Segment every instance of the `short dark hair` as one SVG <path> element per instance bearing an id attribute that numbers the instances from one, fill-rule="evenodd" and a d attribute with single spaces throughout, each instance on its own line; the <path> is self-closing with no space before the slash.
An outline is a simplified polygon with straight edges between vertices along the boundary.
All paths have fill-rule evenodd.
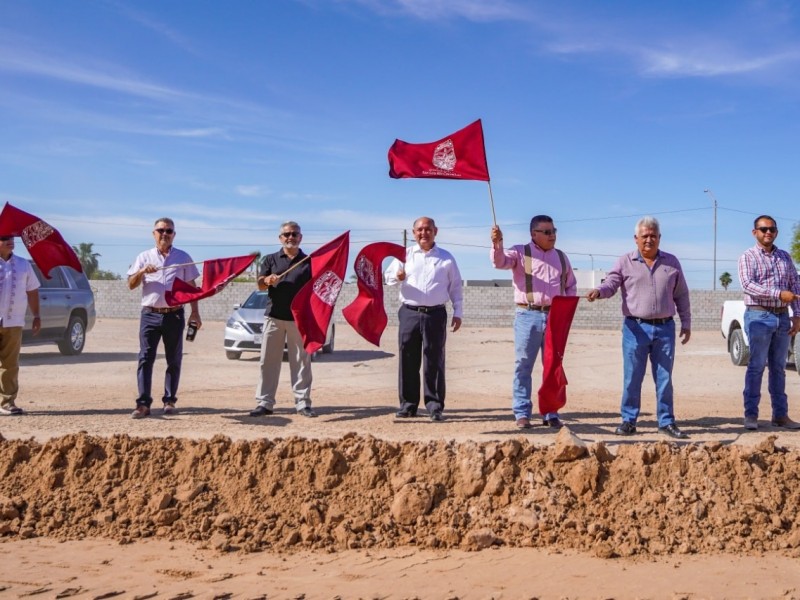
<path id="1" fill-rule="evenodd" d="M 768 215 L 760 215 L 754 220 L 753 229 L 757 228 L 759 220 L 766 219 L 772 221 L 775 227 L 777 227 L 777 222 L 775 219 Z"/>
<path id="2" fill-rule="evenodd" d="M 155 227 L 160 222 L 166 223 L 168 226 L 174 229 L 175 227 L 174 221 L 171 218 L 167 217 L 162 217 L 155 220 L 154 225 Z"/>
<path id="3" fill-rule="evenodd" d="M 536 215 L 531 219 L 530 224 L 530 230 L 532 230 L 540 224 L 543 223 L 553 223 L 553 219 L 547 215 Z"/>

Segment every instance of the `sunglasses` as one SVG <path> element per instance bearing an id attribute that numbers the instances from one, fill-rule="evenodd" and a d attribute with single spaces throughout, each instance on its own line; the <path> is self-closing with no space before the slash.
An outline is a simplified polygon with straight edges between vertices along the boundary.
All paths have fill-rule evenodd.
<path id="1" fill-rule="evenodd" d="M 299 237 L 301 233 L 294 231 L 290 232 L 287 232 L 281 233 L 281 237 L 288 238 Z"/>
<path id="2" fill-rule="evenodd" d="M 13 239 L 13 236 L 0 236 L 0 241 L 4 241 L 2 242 L 8 241 Z"/>
<path id="3" fill-rule="evenodd" d="M 556 235 L 557 231 L 557 227 L 552 229 L 540 230 L 534 229 L 533 231 L 537 233 L 540 233 L 547 236 L 554 235 Z"/>
<path id="4" fill-rule="evenodd" d="M 170 228 L 158 228 L 154 230 L 160 234 L 166 234 L 170 235 L 174 233 L 174 229 Z"/>
<path id="5" fill-rule="evenodd" d="M 769 233 L 776 233 L 778 230 L 778 228 L 774 226 L 764 226 L 760 227 L 755 228 L 762 233 L 764 234 Z"/>

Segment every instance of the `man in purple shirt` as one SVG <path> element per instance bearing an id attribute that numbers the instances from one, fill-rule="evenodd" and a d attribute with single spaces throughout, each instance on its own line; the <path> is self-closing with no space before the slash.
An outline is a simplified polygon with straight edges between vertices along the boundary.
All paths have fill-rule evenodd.
<path id="1" fill-rule="evenodd" d="M 773 244 L 778 232 L 776 221 L 767 214 L 755 218 L 753 234 L 757 244 L 745 251 L 739 260 L 738 267 L 746 307 L 744 319 L 744 325 L 749 344 L 750 356 L 745 376 L 745 385 L 743 393 L 744 407 L 744 427 L 749 430 L 758 430 L 758 413 L 764 368 L 769 365 L 769 390 L 772 407 L 771 425 L 791 429 L 799 429 L 800 425 L 788 416 L 788 400 L 785 391 L 785 365 L 791 336 L 800 330 L 800 280 L 790 255 Z M 793 316 L 789 317 L 789 304 L 792 308 Z"/>
<path id="2" fill-rule="evenodd" d="M 531 428 L 532 404 L 532 371 L 538 352 L 542 348 L 552 298 L 558 295 L 576 296 L 577 282 L 567 256 L 555 247 L 557 230 L 551 217 L 544 215 L 533 216 L 530 224 L 531 242 L 523 245 L 516 245 L 505 251 L 503 245 L 502 231 L 495 225 L 491 231 L 492 248 L 490 255 L 494 267 L 498 269 L 511 269 L 516 307 L 514 325 L 515 365 L 512 407 L 517 427 L 521 429 Z M 544 425 L 557 429 L 563 426 L 557 412 L 542 414 Z"/>
<path id="3" fill-rule="evenodd" d="M 640 410 L 642 384 L 649 357 L 656 387 L 658 431 L 678 440 L 689 437 L 676 426 L 673 410 L 673 396 L 672 373 L 675 352 L 676 330 L 674 318 L 677 309 L 681 324 L 680 330 L 681 344 L 688 343 L 691 333 L 691 320 L 689 291 L 679 261 L 675 256 L 659 250 L 661 234 L 658 220 L 650 216 L 640 219 L 636 226 L 634 238 L 638 249 L 620 257 L 600 287 L 592 290 L 586 296 L 589 301 L 613 296 L 621 287 L 623 313 L 622 344 L 624 367 L 624 380 L 621 407 L 622 423 L 614 433 L 626 436 L 636 434 L 636 425 Z"/>

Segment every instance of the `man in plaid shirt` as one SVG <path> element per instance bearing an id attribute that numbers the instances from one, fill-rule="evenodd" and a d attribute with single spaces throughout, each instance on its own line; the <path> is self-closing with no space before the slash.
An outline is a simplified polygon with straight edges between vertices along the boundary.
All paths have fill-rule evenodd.
<path id="1" fill-rule="evenodd" d="M 768 387 L 772 406 L 771 422 L 773 426 L 800 430 L 800 424 L 788 417 L 788 400 L 785 391 L 785 366 L 791 337 L 800 330 L 800 278 L 789 254 L 773 245 L 778 233 L 777 222 L 767 214 L 755 218 L 753 234 L 757 244 L 745 251 L 739 260 L 738 269 L 746 307 L 744 322 L 745 332 L 749 341 L 750 359 L 747 367 L 743 394 L 744 406 L 744 427 L 749 430 L 758 430 L 758 412 L 764 368 L 769 365 Z M 789 317 L 789 305 L 794 316 Z"/>

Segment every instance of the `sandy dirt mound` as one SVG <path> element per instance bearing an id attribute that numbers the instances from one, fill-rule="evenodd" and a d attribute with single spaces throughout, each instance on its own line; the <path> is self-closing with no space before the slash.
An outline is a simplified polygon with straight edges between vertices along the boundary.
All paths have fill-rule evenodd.
<path id="1" fill-rule="evenodd" d="M 44 536 L 62 540 L 102 537 L 125 542 L 148 537 L 195 542 L 217 550 L 334 550 L 412 546 L 431 548 L 543 547 L 587 551 L 601 557 L 781 550 L 800 556 L 800 453 L 776 447 L 772 437 L 751 448 L 718 444 L 680 446 L 668 443 L 622 445 L 613 456 L 602 442 L 588 446 L 564 428 L 553 446 L 541 447 L 519 440 L 492 443 L 390 442 L 352 434 L 338 440 L 285 439 L 235 442 L 221 435 L 210 440 L 148 439 L 120 435 L 105 439 L 76 433 L 45 442 L 0 440 L 0 534 L 5 541 Z"/>

